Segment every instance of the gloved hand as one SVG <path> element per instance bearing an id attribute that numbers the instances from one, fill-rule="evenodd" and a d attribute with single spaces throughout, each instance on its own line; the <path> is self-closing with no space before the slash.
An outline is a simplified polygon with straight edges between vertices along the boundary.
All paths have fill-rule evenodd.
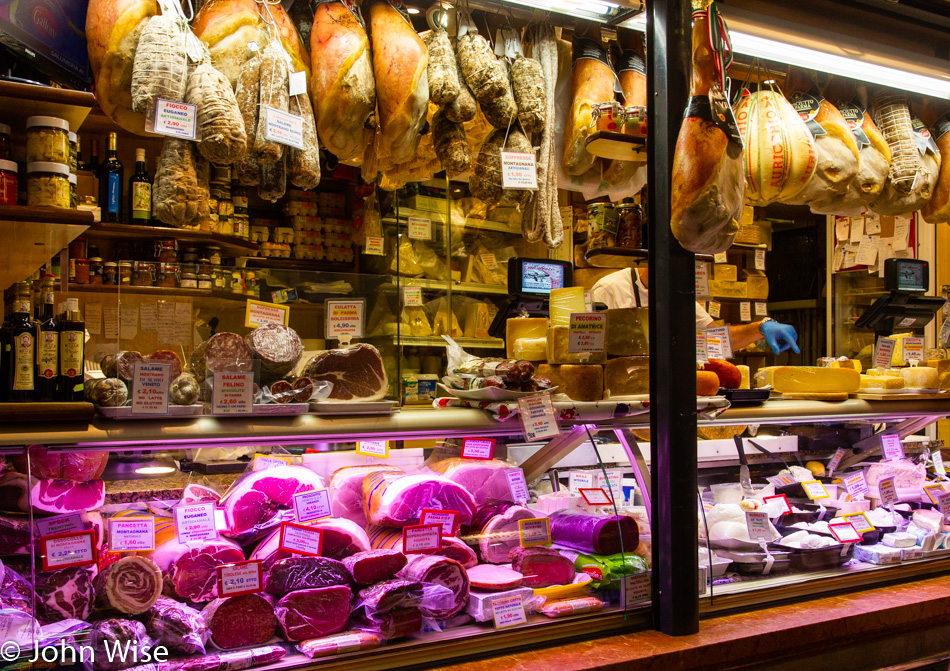
<path id="1" fill-rule="evenodd" d="M 790 349 L 796 353 L 800 353 L 797 343 L 797 333 L 794 327 L 773 320 L 763 322 L 760 327 L 761 332 L 769 346 L 776 355 Z"/>

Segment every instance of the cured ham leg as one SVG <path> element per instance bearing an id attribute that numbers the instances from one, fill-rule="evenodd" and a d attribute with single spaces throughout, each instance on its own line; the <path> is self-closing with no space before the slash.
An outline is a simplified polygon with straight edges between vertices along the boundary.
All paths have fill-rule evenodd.
<path id="1" fill-rule="evenodd" d="M 566 123 L 562 166 L 569 175 L 583 175 L 594 165 L 596 158 L 586 150 L 585 143 L 592 131 L 592 111 L 594 105 L 614 100 L 614 74 L 606 59 L 606 54 L 598 41 L 585 37 L 574 36 L 573 55 L 574 59 L 572 77 L 573 100 L 569 117 Z"/>
<path id="2" fill-rule="evenodd" d="M 920 212 L 926 222 L 932 224 L 950 222 L 950 105 L 927 98 L 921 110 L 922 121 L 926 124 L 935 140 L 940 153 L 941 164 L 938 178 L 931 197 Z"/>
<path id="3" fill-rule="evenodd" d="M 639 33 L 632 31 L 625 31 L 621 36 L 621 42 L 624 48 L 618 64 L 618 76 L 623 94 L 622 104 L 626 107 L 647 105 L 647 95 L 645 65 L 645 50 L 642 38 Z M 611 185 L 620 184 L 630 179 L 636 170 L 643 164 L 637 161 L 622 161 L 612 160 L 606 163 L 603 175 L 604 181 Z"/>
<path id="4" fill-rule="evenodd" d="M 671 228 L 673 234 L 683 247 L 692 252 L 710 254 L 725 251 L 732 243 L 739 229 L 745 190 L 742 161 L 743 151 L 741 144 L 730 139 L 722 129 L 710 120 L 711 115 L 700 116 L 692 111 L 709 107 L 709 94 L 716 77 L 713 55 L 707 36 L 707 19 L 701 16 L 695 19 L 692 35 L 693 47 L 692 58 L 693 68 L 689 111 L 681 126 L 675 150 L 671 198 Z"/>

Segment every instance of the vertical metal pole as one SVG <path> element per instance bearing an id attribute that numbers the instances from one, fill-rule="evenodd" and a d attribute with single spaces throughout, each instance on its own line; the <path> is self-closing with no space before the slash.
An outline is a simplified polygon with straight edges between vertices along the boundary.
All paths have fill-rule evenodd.
<path id="1" fill-rule="evenodd" d="M 671 208 L 670 197 L 674 150 L 688 96 L 691 67 L 691 6 L 689 0 L 650 0 L 647 5 L 647 68 L 648 90 L 653 92 L 648 109 L 648 219 L 651 226 L 649 260 L 650 354 L 653 565 L 653 604 L 656 629 L 670 635 L 684 635 L 698 632 L 697 487 L 697 450 L 695 379 L 695 291 L 693 255 L 682 248 L 674 238 L 669 225 Z"/>

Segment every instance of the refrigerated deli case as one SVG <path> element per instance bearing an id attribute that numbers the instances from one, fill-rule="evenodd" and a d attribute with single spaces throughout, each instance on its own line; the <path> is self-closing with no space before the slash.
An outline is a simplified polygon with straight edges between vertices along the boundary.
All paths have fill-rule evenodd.
<path id="1" fill-rule="evenodd" d="M 105 419 L 38 426 L 12 423 L 4 433 L 4 582 L 1 594 L 8 637 L 22 647 L 22 661 L 52 647 L 87 645 L 101 655 L 116 639 L 169 648 L 173 668 L 196 668 L 218 654 L 215 663 L 289 668 L 317 663 L 328 668 L 399 668 L 650 626 L 651 495 L 647 413 L 611 419 L 609 404 L 556 404 L 561 435 L 545 442 L 525 443 L 522 421 L 474 408 L 407 409 L 384 415 L 266 417 L 246 419 L 211 417 L 126 421 Z M 947 533 L 923 527 L 937 517 L 944 491 L 921 442 L 903 441 L 904 458 L 865 464 L 861 459 L 878 453 L 882 436 L 909 434 L 950 412 L 946 401 L 870 401 L 854 399 L 838 403 L 781 400 L 754 407 L 710 408 L 700 416 L 701 509 L 697 511 L 701 607 L 707 612 L 771 602 L 777 593 L 800 596 L 947 571 Z M 753 437 L 742 440 L 755 492 L 744 493 L 736 482 L 738 453 L 733 435 L 748 428 Z M 834 477 L 803 476 L 799 462 L 838 460 Z M 900 503 L 880 508 L 878 483 L 893 477 Z M 597 405 L 602 419 L 579 422 L 568 419 Z M 759 528 L 743 519 L 752 505 L 766 515 Z M 847 495 L 859 472 L 867 485 L 865 494 Z M 11 492 L 29 481 L 25 507 Z M 774 537 L 751 539 L 757 528 Z M 793 512 L 780 515 L 776 501 Z"/>

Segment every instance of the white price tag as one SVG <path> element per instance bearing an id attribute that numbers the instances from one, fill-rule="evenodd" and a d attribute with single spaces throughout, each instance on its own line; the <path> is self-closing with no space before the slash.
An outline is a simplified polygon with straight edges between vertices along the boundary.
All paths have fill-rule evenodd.
<path id="1" fill-rule="evenodd" d="M 751 302 L 746 301 L 742 301 L 740 304 L 740 321 L 747 322 L 752 321 L 752 315 Z"/>
<path id="2" fill-rule="evenodd" d="M 180 102 L 174 102 L 158 98 L 155 111 L 154 128 L 154 133 L 175 137 L 181 139 L 196 140 L 196 128 L 197 106 Z"/>
<path id="3" fill-rule="evenodd" d="M 848 494 L 855 498 L 862 497 L 870 491 L 865 478 L 863 471 L 858 471 L 843 478 L 844 483 Z"/>
<path id="4" fill-rule="evenodd" d="M 590 471 L 571 471 L 569 474 L 569 491 L 572 496 L 576 496 L 580 494 L 580 488 L 591 488 L 594 484 L 594 474 Z"/>
<path id="5" fill-rule="evenodd" d="M 527 547 L 550 544 L 551 542 L 549 518 L 543 516 L 542 518 L 522 519 L 518 521 L 519 536 L 519 540 L 521 547 Z"/>
<path id="6" fill-rule="evenodd" d="M 255 453 L 252 464 L 252 470 L 257 471 L 264 470 L 271 468 L 285 466 L 293 464 L 291 456 L 271 455 L 259 453 Z"/>
<path id="7" fill-rule="evenodd" d="M 270 141 L 275 142 L 303 150 L 304 146 L 303 129 L 303 119 L 299 116 L 295 115 L 270 107 L 265 107 L 265 138 Z"/>
<path id="8" fill-rule="evenodd" d="M 389 454 L 389 443 L 385 440 L 374 440 L 370 441 L 357 441 L 356 453 L 361 455 L 388 458 Z"/>
<path id="9" fill-rule="evenodd" d="M 408 235 L 410 239 L 427 240 L 431 240 L 432 236 L 432 232 L 431 219 L 423 217 L 409 216 L 407 225 L 408 231 Z"/>
<path id="10" fill-rule="evenodd" d="M 164 415 L 168 413 L 169 387 L 171 380 L 171 365 L 166 363 L 150 363 L 142 361 L 134 364 L 133 370 L 131 414 L 136 415 Z"/>
<path id="11" fill-rule="evenodd" d="M 535 396 L 523 397 L 518 400 L 521 418 L 527 441 L 531 442 L 554 437 L 560 435 L 560 430 L 549 394 Z"/>
<path id="12" fill-rule="evenodd" d="M 886 369 L 890 368 L 895 345 L 896 344 L 894 339 L 883 337 L 878 337 L 875 349 L 875 367 L 881 369 Z"/>
<path id="13" fill-rule="evenodd" d="M 781 493 L 780 495 L 776 495 L 763 497 L 763 501 L 767 504 L 774 500 L 778 501 L 782 504 L 783 508 L 782 512 L 780 514 L 792 513 L 793 511 L 791 506 L 786 495 Z"/>
<path id="14" fill-rule="evenodd" d="M 331 517 L 332 513 L 328 488 L 320 490 L 303 492 L 294 495 L 293 500 L 297 522 L 304 522 Z"/>
<path id="15" fill-rule="evenodd" d="M 907 363 L 914 361 L 919 362 L 923 360 L 924 352 L 924 339 L 921 337 L 907 337 L 902 340 L 902 346 L 903 360 Z"/>
<path id="16" fill-rule="evenodd" d="M 607 317 L 606 313 L 583 312 L 570 314 L 568 353 L 594 352 L 604 352 Z"/>
<path id="17" fill-rule="evenodd" d="M 215 505 L 212 501 L 192 504 L 178 505 L 173 507 L 178 542 L 184 544 L 195 541 L 213 540 L 217 535 Z"/>
<path id="18" fill-rule="evenodd" d="M 890 461 L 903 459 L 905 455 L 903 450 L 900 436 L 897 434 L 886 434 L 881 436 L 882 452 L 886 460 Z"/>
<path id="19" fill-rule="evenodd" d="M 307 76 L 306 71 L 300 71 L 298 72 L 291 72 L 289 76 L 289 95 L 292 96 L 307 94 Z"/>
<path id="20" fill-rule="evenodd" d="M 442 546 L 442 524 L 436 523 L 432 524 L 424 524 L 409 526 L 403 528 L 403 550 L 404 554 L 434 551 L 439 551 Z"/>
<path id="21" fill-rule="evenodd" d="M 479 255 L 480 259 L 485 266 L 487 270 L 492 271 L 498 270 L 498 264 L 497 259 L 494 253 L 483 253 Z"/>
<path id="22" fill-rule="evenodd" d="M 536 159 L 534 153 L 526 153 L 506 151 L 501 151 L 502 167 L 502 186 L 506 189 L 534 190 L 538 188 L 537 179 Z"/>
<path id="23" fill-rule="evenodd" d="M 253 396 L 254 376 L 253 372 L 213 372 L 212 402 L 212 414 L 250 414 L 253 410 Z"/>
<path id="24" fill-rule="evenodd" d="M 129 517 L 109 520 L 109 552 L 131 552 L 155 550 L 155 518 L 151 516 L 145 517 Z"/>
<path id="25" fill-rule="evenodd" d="M 754 266 L 756 270 L 766 271 L 766 265 L 765 261 L 766 251 L 765 249 L 756 249 L 755 252 Z"/>
<path id="26" fill-rule="evenodd" d="M 695 262 L 695 293 L 697 299 L 707 297 L 709 296 L 708 279 L 708 265 L 704 262 Z"/>
<path id="27" fill-rule="evenodd" d="M 492 600 L 492 609 L 495 626 L 498 629 L 526 623 L 526 616 L 521 595 L 517 594 L 512 596 L 499 596 Z"/>
<path id="28" fill-rule="evenodd" d="M 66 514 L 53 517 L 35 520 L 38 536 L 48 536 L 86 530 L 80 513 L 74 513 L 72 514 Z"/>
<path id="29" fill-rule="evenodd" d="M 728 326 L 721 326 L 706 329 L 707 344 L 710 338 L 718 338 L 719 342 L 719 347 L 718 352 L 721 352 L 721 356 L 715 356 L 709 352 L 709 348 L 707 346 L 707 352 L 710 358 L 729 359 L 733 357 L 733 351 L 731 343 L 731 339 Z"/>
<path id="30" fill-rule="evenodd" d="M 938 496 L 937 505 L 940 512 L 943 516 L 945 524 L 950 516 L 950 493 L 945 492 Z"/>
<path id="31" fill-rule="evenodd" d="M 422 294 L 422 288 L 417 286 L 408 286 L 403 288 L 403 304 L 407 307 L 419 307 L 423 305 Z"/>
<path id="32" fill-rule="evenodd" d="M 841 461 L 847 452 L 842 448 L 838 448 L 835 453 L 832 457 L 827 466 L 827 468 L 829 475 L 833 473 L 838 467 Z"/>
<path id="33" fill-rule="evenodd" d="M 767 511 L 746 511 L 746 521 L 748 533 L 752 541 L 764 541 L 769 542 L 773 539 Z"/>
<path id="34" fill-rule="evenodd" d="M 764 317 L 768 316 L 767 303 L 763 302 L 755 302 L 754 306 L 755 312 L 755 317 Z"/>
<path id="35" fill-rule="evenodd" d="M 295 523 L 285 522 L 281 524 L 279 540 L 279 549 L 288 552 L 302 554 L 308 556 L 320 556 L 322 549 L 323 532 L 315 528 Z"/>
<path id="36" fill-rule="evenodd" d="M 588 505 L 600 506 L 613 504 L 613 500 L 604 488 L 599 487 L 597 488 L 581 488 L 579 491 L 582 496 Z"/>
<path id="37" fill-rule="evenodd" d="M 851 513 L 843 515 L 844 519 L 848 521 L 854 527 L 857 532 L 862 534 L 875 529 L 874 525 L 870 522 L 865 513 L 861 512 L 856 513 Z"/>
<path id="38" fill-rule="evenodd" d="M 289 324 L 289 306 L 273 303 L 252 300 L 248 300 L 245 312 L 245 327 L 252 328 L 267 324 L 280 324 L 286 326 Z"/>
<path id="39" fill-rule="evenodd" d="M 622 501 L 623 499 L 622 479 L 623 473 L 621 469 L 612 469 L 607 471 L 606 478 L 602 472 L 598 471 L 596 481 L 595 487 L 604 488 L 609 491 L 615 500 Z"/>
<path id="40" fill-rule="evenodd" d="M 707 346 L 707 339 L 706 332 L 702 330 L 696 330 L 696 357 L 699 362 L 704 362 L 708 361 Z"/>
<path id="41" fill-rule="evenodd" d="M 625 576 L 623 582 L 623 601 L 625 608 L 651 601 L 652 597 L 651 588 L 651 571 L 643 572 Z"/>
<path id="42" fill-rule="evenodd" d="M 434 524 L 442 526 L 442 536 L 443 538 L 455 535 L 459 526 L 460 512 L 455 510 L 445 510 L 425 509 L 421 512 L 420 521 L 421 525 L 430 525 Z"/>
<path id="43" fill-rule="evenodd" d="M 363 252 L 363 254 L 368 255 L 384 256 L 385 254 L 384 237 L 379 237 L 367 236 Z"/>
<path id="44" fill-rule="evenodd" d="M 489 438 L 464 438 L 461 450 L 461 457 L 469 459 L 492 460 L 495 448 L 496 440 Z"/>
<path id="45" fill-rule="evenodd" d="M 835 216 L 835 223 L 836 241 L 846 241 L 849 239 L 850 227 L 850 221 L 849 217 L 843 216 Z"/>
<path id="46" fill-rule="evenodd" d="M 717 264 L 724 264 L 728 263 L 728 257 L 726 252 L 721 252 L 714 255 L 714 262 Z"/>
<path id="47" fill-rule="evenodd" d="M 710 301 L 708 308 L 708 314 L 714 319 L 718 319 L 721 314 L 721 304 L 717 301 Z"/>
<path id="48" fill-rule="evenodd" d="M 346 340 L 363 337 L 364 331 L 363 321 L 365 309 L 365 299 L 347 300 L 339 300 L 327 299 L 325 303 L 326 339 Z"/>
<path id="49" fill-rule="evenodd" d="M 824 486 L 820 481 L 808 481 L 801 483 L 808 497 L 814 500 L 829 498 L 831 498 Z"/>
<path id="50" fill-rule="evenodd" d="M 879 481 L 878 486 L 880 494 L 881 503 L 886 506 L 897 503 L 899 499 L 896 489 L 895 478 L 893 477 L 884 478 Z"/>
<path id="51" fill-rule="evenodd" d="M 222 598 L 232 597 L 260 592 L 263 586 L 262 560 L 251 560 L 249 561 L 218 565 L 217 570 L 217 578 L 218 596 Z"/>
<path id="52" fill-rule="evenodd" d="M 947 473 L 940 448 L 936 448 L 931 455 L 935 472 L 940 475 L 947 475 Z"/>
<path id="53" fill-rule="evenodd" d="M 796 481 L 791 476 L 785 475 L 777 475 L 775 476 L 766 476 L 765 479 L 776 487 L 781 487 L 796 484 Z"/>
<path id="54" fill-rule="evenodd" d="M 510 492 L 514 501 L 523 503 L 528 501 L 529 497 L 529 493 L 522 468 L 520 468 L 506 472 Z"/>

